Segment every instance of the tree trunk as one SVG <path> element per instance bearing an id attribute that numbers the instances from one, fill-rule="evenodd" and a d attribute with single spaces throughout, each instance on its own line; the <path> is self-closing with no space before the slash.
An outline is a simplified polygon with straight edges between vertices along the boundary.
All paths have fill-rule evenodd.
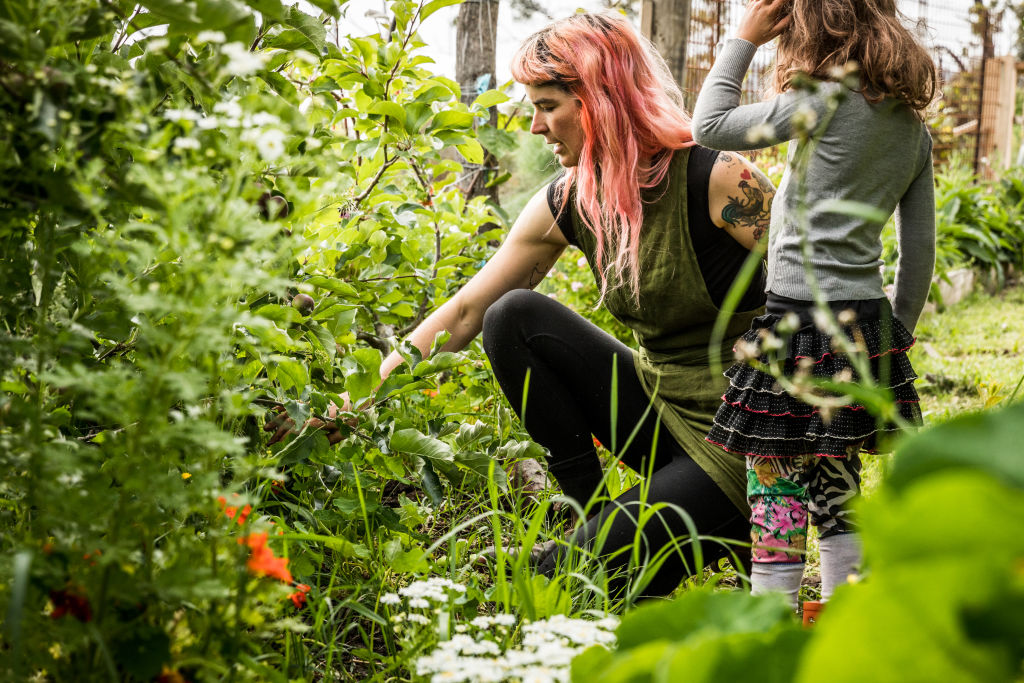
<path id="1" fill-rule="evenodd" d="M 499 0 L 466 0 L 460 6 L 457 20 L 456 43 L 456 80 L 460 85 L 463 103 L 471 104 L 479 93 L 497 86 L 495 72 L 495 50 Z M 464 179 L 460 186 L 469 198 L 482 195 L 488 196 L 497 204 L 497 186 L 485 187 L 496 171 L 496 160 L 491 153 L 485 151 L 484 163 L 480 165 L 463 162 L 465 172 Z M 492 107 L 490 119 L 491 126 L 497 124 L 497 111 Z"/>
<path id="2" fill-rule="evenodd" d="M 691 0 L 643 0 L 641 12 L 641 26 L 643 35 L 651 40 L 657 50 L 665 60 L 674 79 L 679 87 L 685 90 L 687 85 L 685 76 L 688 38 L 689 33 Z"/>

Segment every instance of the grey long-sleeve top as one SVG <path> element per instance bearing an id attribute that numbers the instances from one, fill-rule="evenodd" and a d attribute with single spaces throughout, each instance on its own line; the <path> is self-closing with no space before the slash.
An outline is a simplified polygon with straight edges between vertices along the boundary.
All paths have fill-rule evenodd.
<path id="1" fill-rule="evenodd" d="M 914 329 L 928 295 L 935 259 L 935 219 L 931 137 L 925 125 L 907 104 L 888 98 L 874 105 L 857 92 L 847 91 L 809 161 L 805 196 L 812 254 L 812 271 L 828 301 L 883 298 L 881 223 L 862 217 L 829 211 L 818 203 L 829 199 L 856 201 L 879 208 L 887 216 L 895 215 L 898 250 L 893 308 L 895 316 L 910 330 Z M 819 123 L 826 117 L 827 97 L 844 87 L 837 83 L 820 83 L 816 93 L 790 90 L 764 102 L 740 106 L 741 83 L 757 48 L 748 41 L 735 38 L 725 41 L 697 99 L 693 117 L 693 137 L 700 145 L 719 150 L 749 150 L 771 146 L 798 137 L 792 122 L 797 113 L 812 109 Z M 798 195 L 791 170 L 796 144 L 789 146 L 789 161 L 772 207 L 767 262 L 767 291 L 794 299 L 809 300 L 813 297 L 805 276 L 797 222 Z"/>

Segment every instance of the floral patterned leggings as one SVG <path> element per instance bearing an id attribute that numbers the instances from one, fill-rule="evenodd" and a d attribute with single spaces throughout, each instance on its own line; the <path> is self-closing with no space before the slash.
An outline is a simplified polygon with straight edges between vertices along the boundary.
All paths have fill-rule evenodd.
<path id="1" fill-rule="evenodd" d="M 855 530 L 848 504 L 859 494 L 861 463 L 857 448 L 851 448 L 845 458 L 821 457 L 812 455 L 773 458 L 747 456 L 747 496 L 751 509 L 752 561 L 762 563 L 801 563 L 805 559 L 808 519 L 817 527 L 822 538 Z"/>

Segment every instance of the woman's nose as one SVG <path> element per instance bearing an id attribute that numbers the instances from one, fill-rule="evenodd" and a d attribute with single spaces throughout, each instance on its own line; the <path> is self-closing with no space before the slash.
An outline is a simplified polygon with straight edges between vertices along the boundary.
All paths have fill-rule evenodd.
<path id="1" fill-rule="evenodd" d="M 546 131 L 547 127 L 540 111 L 535 112 L 531 122 L 530 132 L 533 134 L 540 134 Z"/>

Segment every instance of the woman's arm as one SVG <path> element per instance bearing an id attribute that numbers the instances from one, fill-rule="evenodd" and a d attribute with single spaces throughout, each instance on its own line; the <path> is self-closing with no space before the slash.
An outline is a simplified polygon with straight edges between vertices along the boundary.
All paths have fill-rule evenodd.
<path id="1" fill-rule="evenodd" d="M 460 351 L 480 332 L 484 315 L 489 307 L 503 295 L 514 289 L 533 288 L 544 278 L 568 244 L 563 234 L 555 225 L 555 219 L 547 203 L 547 185 L 533 196 L 515 222 L 507 238 L 483 268 L 450 299 L 427 317 L 407 338 L 425 356 L 429 353 L 436 335 L 445 330 L 451 335 L 440 351 Z M 380 369 L 381 379 L 385 378 L 404 361 L 397 352 L 393 352 L 384 359 Z"/>
<path id="2" fill-rule="evenodd" d="M 718 227 L 725 229 L 740 245 L 751 250 L 768 233 L 772 203 L 776 190 L 770 180 L 751 162 L 740 154 L 722 151 L 717 157 L 710 176 L 708 198 L 711 221 Z"/>
<path id="3" fill-rule="evenodd" d="M 514 289 L 535 287 L 547 273 L 568 244 L 563 234 L 555 225 L 555 220 L 546 202 L 547 185 L 533 196 L 514 224 L 506 240 L 482 269 L 449 300 L 429 315 L 407 338 L 426 357 L 437 334 L 446 329 L 451 337 L 440 349 L 445 351 L 460 351 L 480 332 L 484 314 L 489 306 L 504 294 Z M 337 443 L 343 436 L 333 421 L 339 410 L 349 412 L 354 408 L 348 401 L 347 393 L 342 393 L 345 403 L 342 407 L 331 404 L 328 408 L 327 421 L 313 417 L 306 424 L 313 429 L 325 428 L 329 443 Z M 282 409 L 277 417 L 265 423 L 264 430 L 273 433 L 268 443 L 276 443 L 294 430 L 294 423 Z M 382 381 L 405 360 L 393 351 L 381 362 L 380 373 Z"/>

